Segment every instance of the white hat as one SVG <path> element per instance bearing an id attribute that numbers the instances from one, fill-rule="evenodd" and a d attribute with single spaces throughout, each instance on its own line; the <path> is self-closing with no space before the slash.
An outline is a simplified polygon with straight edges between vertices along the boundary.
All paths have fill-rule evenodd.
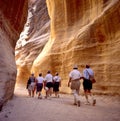
<path id="1" fill-rule="evenodd" d="M 78 66 L 76 65 L 74 65 L 73 69 L 78 69 Z"/>

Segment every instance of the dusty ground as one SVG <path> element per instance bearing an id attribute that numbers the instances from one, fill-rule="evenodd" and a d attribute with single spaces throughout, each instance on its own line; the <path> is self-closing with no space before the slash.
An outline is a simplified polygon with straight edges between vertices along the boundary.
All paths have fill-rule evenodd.
<path id="1" fill-rule="evenodd" d="M 85 100 L 83 96 L 81 96 L 81 106 L 79 107 L 73 105 L 73 99 L 72 95 L 67 95 L 61 94 L 60 98 L 54 98 L 54 94 L 51 100 L 47 99 L 41 99 L 43 100 L 37 99 L 37 95 L 33 98 L 28 97 L 27 94 L 27 90 L 19 88 L 16 88 L 15 93 L 13 100 L 8 101 L 7 105 L 4 107 L 2 112 L 0 112 L 0 121 L 120 121 L 120 97 L 116 96 L 96 96 L 97 102 L 96 106 L 88 105 L 86 105 L 84 104 Z"/>

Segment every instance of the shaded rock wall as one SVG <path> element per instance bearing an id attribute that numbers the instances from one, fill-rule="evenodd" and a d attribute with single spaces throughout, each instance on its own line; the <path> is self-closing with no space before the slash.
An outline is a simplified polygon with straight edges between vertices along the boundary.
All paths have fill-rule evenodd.
<path id="1" fill-rule="evenodd" d="M 120 44 L 120 0 L 95 0 L 91 1 L 87 0 L 46 0 L 47 5 L 51 23 L 50 30 L 50 34 L 49 41 L 44 42 L 44 38 L 40 41 L 42 39 L 37 40 L 42 44 L 43 42 L 45 46 L 42 46 L 42 49 L 39 49 L 34 46 L 36 42 L 34 40 L 34 44 L 26 44 L 22 48 L 20 55 L 17 59 L 18 70 L 21 72 L 18 74 L 18 82 L 22 83 L 26 82 L 29 72 L 34 72 L 37 76 L 39 72 L 43 72 L 44 76 L 49 68 L 52 72 L 53 75 L 57 70 L 62 78 L 62 83 L 61 92 L 67 92 L 71 91 L 67 87 L 68 75 L 72 68 L 74 64 L 78 64 L 81 74 L 86 64 L 90 64 L 92 68 L 95 72 L 95 75 L 97 82 L 94 86 L 94 92 L 100 94 L 100 93 L 105 94 L 120 94 L 120 75 L 119 71 L 120 63 L 120 52 L 119 48 Z M 24 63 L 19 69 L 19 66 L 23 64 L 20 63 L 23 62 L 27 63 L 32 62 L 27 68 Z M 25 56 L 29 49 L 31 52 L 31 56 Z M 33 40 L 33 37 L 28 36 L 26 41 Z M 27 59 L 23 57 L 32 57 Z M 21 81 L 20 75 L 23 79 Z M 38 52 L 36 55 L 36 51 Z M 23 73 L 25 76 L 24 78 Z M 40 36 L 41 38 L 41 33 Z"/>
<path id="2" fill-rule="evenodd" d="M 31 73 L 32 73 L 31 69 L 34 61 L 41 52 L 44 47 L 46 43 L 49 39 L 50 27 L 50 20 L 48 14 L 47 8 L 45 0 L 34 0 L 29 3 L 28 16 L 26 24 L 25 24 L 23 32 L 21 34 L 16 46 L 16 62 L 18 70 L 17 77 L 17 84 L 26 84 L 26 82 L 30 74 Z"/>
<path id="3" fill-rule="evenodd" d="M 0 111 L 1 109 L 3 104 L 9 99 L 13 96 L 14 88 L 16 80 L 16 75 L 17 73 L 15 61 L 15 48 L 16 42 L 19 37 L 19 35 L 23 28 L 23 26 L 26 20 L 27 12 L 27 1 L 23 0 L 24 1 L 18 0 L 13 0 L 7 1 L 9 0 L 3 0 L 5 1 L 0 1 Z"/>

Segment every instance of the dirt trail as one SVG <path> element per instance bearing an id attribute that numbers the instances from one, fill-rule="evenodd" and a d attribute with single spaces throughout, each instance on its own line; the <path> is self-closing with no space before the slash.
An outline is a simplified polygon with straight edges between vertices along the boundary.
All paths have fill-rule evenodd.
<path id="1" fill-rule="evenodd" d="M 27 96 L 27 92 L 25 89 L 17 88 L 16 87 L 15 94 L 15 95 L 12 101 L 11 99 L 4 108 L 2 112 L 0 112 L 0 121 L 120 121 L 120 97 L 116 96 L 96 96 L 97 102 L 96 106 L 88 105 L 86 105 L 84 104 L 85 100 L 83 96 L 81 96 L 81 106 L 79 107 L 73 105 L 73 99 L 72 95 L 67 95 L 61 94 L 60 98 L 54 98 L 54 94 L 53 97 L 50 99 L 41 99 L 43 100 L 37 99 L 37 95 L 33 98 L 31 98 Z"/>

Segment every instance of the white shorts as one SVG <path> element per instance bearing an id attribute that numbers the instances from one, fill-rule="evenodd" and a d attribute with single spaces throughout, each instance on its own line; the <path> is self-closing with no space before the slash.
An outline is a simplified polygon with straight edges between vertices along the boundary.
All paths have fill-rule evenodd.
<path id="1" fill-rule="evenodd" d="M 35 82 L 33 82 L 28 86 L 28 90 L 32 90 L 30 91 L 35 90 Z"/>

